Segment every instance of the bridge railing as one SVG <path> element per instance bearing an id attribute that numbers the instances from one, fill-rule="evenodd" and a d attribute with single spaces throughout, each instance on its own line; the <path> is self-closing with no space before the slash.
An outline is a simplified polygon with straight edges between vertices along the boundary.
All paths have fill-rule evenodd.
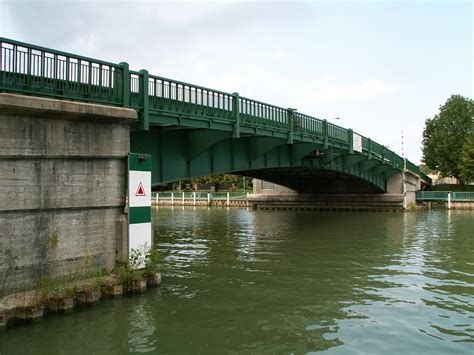
<path id="1" fill-rule="evenodd" d="M 243 97 L 239 97 L 238 113 L 240 117 L 240 121 L 243 123 L 265 127 L 271 127 L 288 129 L 289 125 L 287 109 L 268 104 Z"/>
<path id="2" fill-rule="evenodd" d="M 148 81 L 148 92 L 150 109 L 173 114 L 181 114 L 206 118 L 217 118 L 230 121 L 234 121 L 232 110 L 234 99 L 233 95 L 224 92 L 186 83 L 157 76 L 150 75 Z"/>
<path id="3" fill-rule="evenodd" d="M 150 75 L 145 71 L 130 71 L 127 63 L 116 64 L 7 39 L 0 37 L 0 89 L 7 91 L 114 105 L 134 108 L 141 112 L 147 111 L 175 116 L 227 121 L 259 127 L 265 127 L 316 136 L 338 143 L 343 147 L 348 147 L 352 142 L 352 131 L 320 119 L 299 113 L 295 110 L 287 109 L 228 93 L 158 76 Z M 403 158 L 381 145 L 362 136 L 363 151 L 370 154 L 372 158 L 390 164 L 399 169 L 403 169 Z M 432 181 L 420 172 L 419 168 L 407 161 L 407 168 L 421 176 L 428 182 Z"/>
<path id="4" fill-rule="evenodd" d="M 295 111 L 293 120 L 294 130 L 296 132 L 300 132 L 302 133 L 315 135 L 319 136 L 324 137 L 325 133 L 325 121 L 320 119 L 315 118 Z"/>
<path id="5" fill-rule="evenodd" d="M 35 93 L 45 96 L 83 100 L 102 103 L 121 104 L 121 95 L 119 82 L 122 78 L 122 69 L 120 65 L 72 54 L 11 40 L 6 41 L 0 37 L 0 86 L 21 93 Z"/>

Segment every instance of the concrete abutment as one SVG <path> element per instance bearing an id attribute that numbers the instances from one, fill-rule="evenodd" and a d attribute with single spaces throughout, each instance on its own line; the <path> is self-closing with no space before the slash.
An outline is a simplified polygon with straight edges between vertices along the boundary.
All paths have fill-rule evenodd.
<path id="1" fill-rule="evenodd" d="M 117 256 L 124 252 L 124 244 L 127 237 L 123 214 L 126 201 L 127 167 L 127 158 L 130 148 L 130 125 L 137 120 L 137 112 L 131 109 L 1 93 L 0 99 L 0 295 L 34 288 L 39 279 L 65 276 L 88 268 L 110 270 L 114 267 Z"/>

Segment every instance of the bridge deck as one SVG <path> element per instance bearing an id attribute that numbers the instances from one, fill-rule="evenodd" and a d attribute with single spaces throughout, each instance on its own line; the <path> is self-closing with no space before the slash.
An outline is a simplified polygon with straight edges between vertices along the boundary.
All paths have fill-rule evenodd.
<path id="1" fill-rule="evenodd" d="M 63 99 L 133 108 L 139 113 L 139 122 L 136 129 L 147 130 L 153 125 L 168 126 L 182 126 L 192 128 L 209 128 L 215 130 L 231 131 L 234 138 L 247 135 L 257 135 L 286 139 L 289 144 L 295 142 L 320 144 L 324 149 L 331 148 L 342 149 L 351 154 L 359 153 L 397 170 L 407 169 L 420 176 L 426 183 L 431 184 L 431 180 L 420 171 L 419 167 L 378 143 L 353 131 L 314 117 L 300 113 L 293 109 L 287 109 L 221 91 L 149 74 L 146 70 L 136 71 L 130 70 L 127 63 L 112 63 L 41 47 L 0 37 L 0 91 L 18 93 Z"/>

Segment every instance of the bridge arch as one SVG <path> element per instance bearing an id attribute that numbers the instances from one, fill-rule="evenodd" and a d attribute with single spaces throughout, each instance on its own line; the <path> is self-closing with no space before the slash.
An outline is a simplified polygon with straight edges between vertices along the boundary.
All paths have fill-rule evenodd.
<path id="1" fill-rule="evenodd" d="M 350 152 L 346 149 L 331 145 L 324 149 L 324 141 L 288 143 L 286 139 L 276 137 L 253 135 L 243 135 L 239 138 L 232 137 L 232 132 L 206 129 L 190 129 L 177 126 L 162 127 L 153 126 L 147 131 L 139 130 L 131 133 L 132 150 L 150 153 L 153 159 L 152 185 L 219 173 L 233 173 L 267 180 L 293 189 L 299 192 L 312 193 L 378 193 L 386 191 L 385 180 L 401 170 L 388 160 L 381 161 L 362 153 Z"/>

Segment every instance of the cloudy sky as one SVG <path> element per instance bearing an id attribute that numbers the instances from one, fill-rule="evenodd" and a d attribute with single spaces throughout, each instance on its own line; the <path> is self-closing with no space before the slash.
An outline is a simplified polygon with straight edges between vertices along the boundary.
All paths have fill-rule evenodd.
<path id="1" fill-rule="evenodd" d="M 0 36 L 114 62 L 127 61 L 133 70 L 148 69 L 150 73 L 226 91 L 284 107 L 295 107 L 300 112 L 321 118 L 341 117 L 337 124 L 354 130 L 387 146 L 401 154 L 401 130 L 405 132 L 405 155 L 416 164 L 421 160 L 421 138 L 425 119 L 434 115 L 440 105 L 453 93 L 472 98 L 474 89 L 473 64 L 474 6 L 472 1 L 257 1 L 128 1 L 44 1 L 0 0 Z"/>

